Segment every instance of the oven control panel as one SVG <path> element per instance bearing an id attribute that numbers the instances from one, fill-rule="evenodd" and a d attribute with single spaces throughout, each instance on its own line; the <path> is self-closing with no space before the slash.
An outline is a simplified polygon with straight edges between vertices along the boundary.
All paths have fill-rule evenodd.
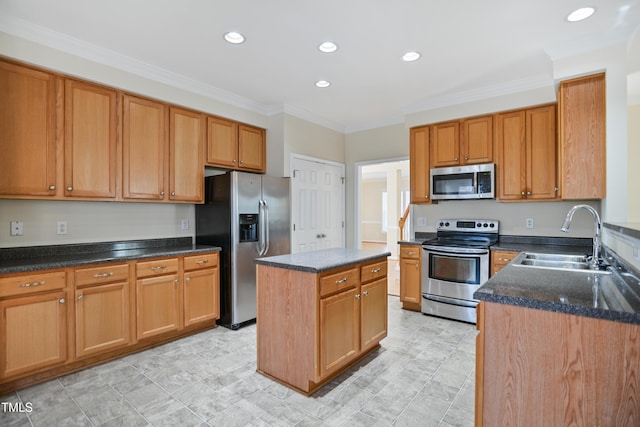
<path id="1" fill-rule="evenodd" d="M 494 233 L 498 233 L 499 225 L 499 220 L 475 219 L 442 219 L 437 222 L 437 231 L 456 231 L 471 232 Z"/>

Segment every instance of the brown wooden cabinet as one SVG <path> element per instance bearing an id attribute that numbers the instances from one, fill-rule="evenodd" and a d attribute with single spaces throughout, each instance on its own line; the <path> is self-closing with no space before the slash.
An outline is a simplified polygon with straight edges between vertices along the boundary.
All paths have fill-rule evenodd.
<path id="1" fill-rule="evenodd" d="M 491 267 L 490 276 L 492 276 L 503 268 L 517 256 L 518 252 L 513 251 L 495 250 L 491 250 Z"/>
<path id="2" fill-rule="evenodd" d="M 640 355 L 639 325 L 484 301 L 479 304 L 477 327 L 479 331 L 476 344 L 476 392 L 475 425 L 480 427 L 502 425 L 520 426 L 533 424 L 543 426 L 576 425 L 636 426 L 640 417 Z"/>
<path id="3" fill-rule="evenodd" d="M 493 162 L 493 116 L 481 116 L 458 121 L 436 124 L 431 126 L 432 131 L 431 140 L 431 168 L 473 164 L 488 163 Z"/>
<path id="4" fill-rule="evenodd" d="M 552 200 L 557 198 L 558 191 L 556 173 L 556 114 L 555 105 L 546 105 L 541 107 L 496 114 L 496 130 L 495 134 L 497 158 L 496 157 L 498 199 L 505 201 L 514 200 L 520 201 L 529 200 Z"/>
<path id="5" fill-rule="evenodd" d="M 167 105 L 158 102 L 124 94 L 123 99 L 123 123 L 122 138 L 123 142 L 122 169 L 122 197 L 126 199 L 141 200 L 165 200 L 166 196 L 165 190 L 168 165 L 167 122 Z"/>
<path id="6" fill-rule="evenodd" d="M 400 247 L 400 300 L 404 309 L 415 311 L 421 311 L 421 245 L 412 245 L 402 244 Z"/>
<path id="7" fill-rule="evenodd" d="M 66 197 L 109 199 L 116 199 L 116 151 L 118 118 L 117 113 L 117 92 L 103 86 L 67 79 L 65 83 L 64 142 L 64 193 Z"/>
<path id="8" fill-rule="evenodd" d="M 410 133 L 410 183 L 411 203 L 418 204 L 430 203 L 430 182 L 429 139 L 430 129 L 427 125 L 421 127 L 411 128 Z"/>
<path id="9" fill-rule="evenodd" d="M 136 264 L 137 322 L 137 336 L 139 340 L 168 332 L 177 330 L 181 328 L 182 307 L 182 291 L 178 271 L 178 259 L 174 258 L 140 262 Z"/>
<path id="10" fill-rule="evenodd" d="M 115 264 L 79 269 L 75 270 L 75 317 L 76 357 L 80 358 L 131 344 L 131 314 L 129 272 L 129 264 Z"/>
<path id="11" fill-rule="evenodd" d="M 598 199 L 606 197 L 606 105 L 605 74 L 598 74 L 560 82 L 558 98 L 559 120 L 559 166 L 561 194 L 562 199 Z"/>
<path id="12" fill-rule="evenodd" d="M 205 119 L 201 113 L 170 107 L 169 142 L 170 149 L 169 154 L 169 186 L 170 192 L 168 200 L 201 203 L 204 199 L 204 155 L 205 133 Z"/>
<path id="13" fill-rule="evenodd" d="M 213 254 L 199 255 L 185 257 L 184 262 L 184 323 L 185 327 L 205 321 L 210 320 L 214 320 L 219 318 L 219 267 L 218 263 L 219 257 L 218 253 Z"/>
<path id="14" fill-rule="evenodd" d="M 45 370 L 65 363 L 68 357 L 67 312 L 66 275 L 64 271 L 54 271 L 45 273 L 35 273 L 6 276 L 0 278 L 0 297 L 5 297 L 0 303 L 0 314 L 2 318 L 0 325 L 0 379 L 3 380 Z"/>
<path id="15" fill-rule="evenodd" d="M 273 378 L 305 394 L 311 394 L 376 347 L 387 334 L 387 264 L 386 257 L 353 266 L 317 273 L 263 265 L 257 265 L 258 371 Z"/>
<path id="16" fill-rule="evenodd" d="M 0 196 L 55 196 L 57 187 L 56 131 L 56 77 L 50 74 L 7 62 L 0 61 L 0 91 L 2 98 L 0 105 L 0 143 L 3 153 L 0 159 Z"/>
<path id="17" fill-rule="evenodd" d="M 207 117 L 207 165 L 248 171 L 266 172 L 266 143 L 264 130 L 259 128 L 216 117 Z"/>

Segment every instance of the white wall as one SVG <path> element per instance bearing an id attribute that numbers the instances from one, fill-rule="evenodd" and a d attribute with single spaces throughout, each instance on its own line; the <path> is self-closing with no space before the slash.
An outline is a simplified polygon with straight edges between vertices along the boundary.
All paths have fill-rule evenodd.
<path id="1" fill-rule="evenodd" d="M 628 108 L 628 149 L 627 166 L 628 176 L 627 180 L 628 186 L 628 222 L 636 222 L 640 223 L 640 192 L 638 187 L 640 183 L 640 169 L 639 165 L 640 161 L 640 104 L 631 106 Z"/>

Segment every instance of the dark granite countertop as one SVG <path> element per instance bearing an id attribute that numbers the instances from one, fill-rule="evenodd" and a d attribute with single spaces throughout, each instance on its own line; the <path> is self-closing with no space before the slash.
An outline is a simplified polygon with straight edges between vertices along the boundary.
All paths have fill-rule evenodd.
<path id="1" fill-rule="evenodd" d="M 342 248 L 334 248 L 293 254 L 283 255 L 261 258 L 255 260 L 256 264 L 306 272 L 319 273 L 346 267 L 369 261 L 372 261 L 390 256 L 391 252 Z"/>
<path id="2" fill-rule="evenodd" d="M 603 223 L 603 227 L 612 230 L 621 234 L 629 236 L 640 240 L 640 223 L 635 222 L 619 223 L 607 223 Z"/>
<path id="3" fill-rule="evenodd" d="M 155 239 L 144 240 L 58 245 L 27 247 L 5 248 L 0 249 L 0 274 L 17 273 L 80 266 L 84 265 L 184 255 L 215 252 L 220 251 L 219 247 L 192 244 L 191 237 L 179 238 Z"/>
<path id="4" fill-rule="evenodd" d="M 474 298 L 484 301 L 525 307 L 628 323 L 640 324 L 640 283 L 631 284 L 623 279 L 618 273 L 602 274 L 585 271 L 566 271 L 518 266 L 516 265 L 525 254 L 521 254 L 491 278 L 474 293 Z"/>
<path id="5" fill-rule="evenodd" d="M 541 236 L 522 236 L 500 235 L 498 242 L 491 246 L 491 250 L 500 250 L 522 252 L 522 251 L 542 253 L 590 254 L 592 251 L 592 238 L 586 238 L 545 237 Z"/>

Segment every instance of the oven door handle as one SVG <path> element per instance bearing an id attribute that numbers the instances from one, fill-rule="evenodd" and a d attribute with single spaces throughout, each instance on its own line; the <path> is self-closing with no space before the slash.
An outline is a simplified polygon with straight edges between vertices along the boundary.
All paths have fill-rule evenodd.
<path id="1" fill-rule="evenodd" d="M 422 245 L 423 250 L 438 254 L 454 256 L 458 255 L 462 256 L 469 255 L 485 255 L 489 254 L 489 250 L 484 249 L 466 248 L 460 247 L 462 248 L 456 248 L 455 251 L 444 251 L 440 249 L 441 248 L 436 246 Z"/>
<path id="2" fill-rule="evenodd" d="M 441 303 L 452 305 L 468 307 L 472 308 L 476 308 L 478 302 L 464 300 L 447 298 L 448 297 L 437 296 L 429 294 L 423 294 L 421 298 Z"/>

